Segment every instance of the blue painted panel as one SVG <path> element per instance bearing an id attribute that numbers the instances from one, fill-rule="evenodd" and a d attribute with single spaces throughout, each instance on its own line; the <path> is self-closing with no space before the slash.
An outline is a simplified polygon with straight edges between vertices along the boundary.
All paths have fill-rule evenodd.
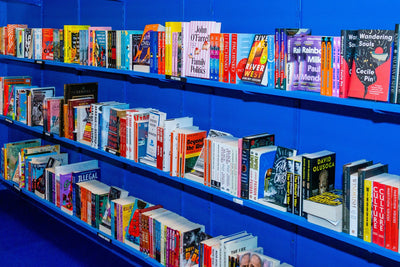
<path id="1" fill-rule="evenodd" d="M 126 1 L 126 14 L 127 18 L 126 27 L 127 29 L 140 30 L 144 29 L 145 25 L 150 24 L 158 24 L 165 25 L 165 21 L 183 21 L 183 5 L 182 0 L 174 0 L 166 2 L 162 0 L 154 0 L 150 2 L 152 8 L 149 8 L 149 3 L 145 1 Z"/>
<path id="2" fill-rule="evenodd" d="M 78 0 L 70 1 L 62 1 L 62 5 L 60 1 L 43 0 L 43 26 L 46 27 L 58 28 L 62 29 L 64 25 L 72 25 L 79 24 L 78 9 Z"/>
<path id="3" fill-rule="evenodd" d="M 298 5 L 299 1 L 295 0 L 289 0 L 284 3 L 277 1 L 256 0 L 251 2 L 243 1 L 236 1 L 232 2 L 220 1 L 214 1 L 215 11 L 214 19 L 218 21 L 222 22 L 222 32 L 231 33 L 231 32 L 244 33 L 260 33 L 273 34 L 275 29 L 279 27 L 294 28 L 299 27 L 299 16 Z"/>
<path id="4" fill-rule="evenodd" d="M 6 25 L 8 20 L 7 19 L 7 3 L 2 1 L 0 1 L 0 25 Z"/>
<path id="5" fill-rule="evenodd" d="M 389 0 L 383 0 L 376 4 L 372 1 L 367 3 L 360 1 L 352 1 L 340 0 L 330 4 L 322 1 L 304 0 L 306 1 L 302 1 L 302 21 L 304 26 L 311 27 L 314 35 L 331 35 L 340 36 L 340 29 L 375 29 L 379 28 L 384 29 L 394 29 L 394 24 L 399 22 L 397 9 L 398 10 L 399 4 L 397 1 Z M 356 12 L 349 13 L 348 10 L 356 10 Z"/>
<path id="6" fill-rule="evenodd" d="M 90 0 L 81 0 L 80 5 L 81 17 L 80 22 L 82 25 L 101 26 L 110 26 L 116 30 L 120 30 L 124 29 L 124 12 L 123 8 L 124 6 L 124 2 L 104 0 L 96 1 L 94 2 Z"/>
<path id="7" fill-rule="evenodd" d="M 43 72 L 43 86 L 54 86 L 56 89 L 56 96 L 63 96 L 64 94 L 64 84 L 71 83 L 78 83 L 79 81 L 79 76 L 76 75 L 76 71 L 75 71 L 71 69 L 59 68 L 52 66 L 45 66 L 45 70 Z"/>
<path id="8" fill-rule="evenodd" d="M 200 1 L 193 1 L 183 0 L 184 8 L 183 7 L 184 16 L 184 20 L 182 21 L 207 20 L 217 20 L 216 16 L 215 18 L 215 13 L 214 0 Z"/>
<path id="9" fill-rule="evenodd" d="M 191 221 L 204 225 L 207 233 L 209 232 L 211 220 L 209 218 L 213 216 L 210 212 L 210 208 L 211 204 L 210 203 L 211 197 L 206 193 L 187 187 L 185 187 L 185 192 L 182 192 L 182 211 L 181 215 L 190 220 Z"/>
<path id="10" fill-rule="evenodd" d="M 41 7 L 33 5 L 26 4 L 24 3 L 8 2 L 7 5 L 7 24 L 28 24 L 28 27 L 41 27 Z"/>
<path id="11" fill-rule="evenodd" d="M 22 62 L 18 62 L 17 64 L 12 64 L 8 65 L 7 70 L 7 75 L 10 76 L 24 76 L 22 75 L 31 76 L 32 78 L 32 84 L 39 85 L 43 84 L 42 83 L 41 76 L 41 72 L 40 65 L 38 65 L 26 64 Z"/>

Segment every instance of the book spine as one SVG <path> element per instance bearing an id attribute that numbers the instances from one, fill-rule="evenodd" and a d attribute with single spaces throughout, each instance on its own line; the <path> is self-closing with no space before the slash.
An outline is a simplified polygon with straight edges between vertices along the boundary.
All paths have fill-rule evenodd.
<path id="1" fill-rule="evenodd" d="M 283 86 L 285 82 L 285 58 L 287 51 L 287 38 L 286 29 L 280 29 L 280 45 L 279 64 L 280 64 L 279 69 L 280 72 L 279 75 L 280 82 L 278 87 L 279 89 L 283 89 L 284 88 Z"/>
<path id="2" fill-rule="evenodd" d="M 224 67 L 223 78 L 223 82 L 228 83 L 229 83 L 229 75 L 230 71 L 229 64 L 230 55 L 229 50 L 230 49 L 229 44 L 230 37 L 228 33 L 224 33 L 223 35 L 224 41 L 224 61 L 223 65 Z"/>
<path id="3" fill-rule="evenodd" d="M 232 33 L 231 35 L 230 33 L 230 83 L 235 84 L 237 83 L 236 74 L 237 59 L 238 55 L 237 54 L 238 36 L 236 33 Z"/>
<path id="4" fill-rule="evenodd" d="M 398 78 L 400 66 L 399 61 L 400 58 L 398 54 L 399 46 L 399 32 L 400 24 L 395 24 L 394 38 L 393 47 L 393 55 L 391 71 L 390 95 L 389 99 L 390 103 L 397 103 L 398 94 L 399 82 L 399 76 Z"/>
<path id="5" fill-rule="evenodd" d="M 342 214 L 342 232 L 345 233 L 349 234 L 349 218 L 350 200 L 349 195 L 350 197 L 350 180 L 349 182 L 350 176 L 350 172 L 349 168 L 344 167 L 343 169 L 342 188 L 342 199 L 343 203 Z M 359 183 L 361 180 L 363 179 L 359 179 Z"/>
<path id="6" fill-rule="evenodd" d="M 162 71 L 162 38 L 162 31 L 158 31 L 157 34 L 157 66 L 158 64 L 157 73 L 159 74 L 163 74 Z"/>
<path id="7" fill-rule="evenodd" d="M 382 191 L 383 189 L 384 191 L 384 185 L 374 180 L 373 185 L 373 193 L 372 216 L 372 242 L 378 245 L 383 246 L 384 246 L 384 218 L 385 214 L 384 195 Z M 383 240 L 382 238 L 383 235 Z"/>
<path id="8" fill-rule="evenodd" d="M 358 212 L 358 219 L 357 217 L 358 225 L 358 232 L 357 234 L 358 238 L 363 239 L 364 231 L 364 204 L 365 206 L 364 199 L 365 191 L 364 184 L 365 176 L 365 172 L 360 172 L 362 173 L 358 175 L 358 188 L 357 186 L 358 192 L 357 198 Z M 345 206 L 343 205 L 343 217 L 345 214 Z M 344 205 L 345 204 L 344 199 L 344 191 L 343 193 L 343 203 Z M 343 218 L 343 222 L 344 224 L 344 220 Z M 346 198 L 347 200 L 347 195 Z"/>
<path id="9" fill-rule="evenodd" d="M 241 181 L 241 198 L 246 199 L 250 198 L 249 197 L 249 175 L 250 155 L 250 149 L 245 149 L 245 147 L 250 147 L 249 140 L 245 139 L 243 139 L 243 143 L 245 143 L 249 143 L 245 145 L 243 144 L 242 147 L 242 161 L 241 166 L 242 164 Z"/>
<path id="10" fill-rule="evenodd" d="M 327 46 L 326 38 L 328 37 L 323 36 L 321 39 L 321 89 L 320 94 L 322 95 L 326 95 L 326 56 L 326 44 Z"/>
<path id="11" fill-rule="evenodd" d="M 399 188 L 395 186 L 393 186 L 392 191 L 392 215 L 391 224 L 392 234 L 391 232 L 392 240 L 392 246 L 390 249 L 396 252 L 398 252 L 399 248 L 399 201 L 398 195 L 399 197 Z"/>
<path id="12" fill-rule="evenodd" d="M 393 191 L 393 187 L 389 185 L 386 185 L 385 188 L 385 223 L 384 221 L 385 225 L 384 244 L 385 248 L 390 249 L 392 248 L 392 205 L 393 207 L 392 202 L 393 198 L 392 197 Z"/>
<path id="13" fill-rule="evenodd" d="M 274 40 L 275 46 L 275 67 L 274 76 L 275 88 L 279 88 L 280 80 L 280 56 L 279 58 L 280 52 L 280 29 L 276 27 L 275 32 Z"/>
<path id="14" fill-rule="evenodd" d="M 340 71 L 340 44 L 341 38 L 339 37 L 332 37 L 334 38 L 333 55 L 333 89 L 332 96 L 337 97 L 339 97 L 339 93 Z"/>
<path id="15" fill-rule="evenodd" d="M 151 32 L 150 33 L 150 73 L 158 73 L 158 69 L 157 65 L 158 63 L 157 59 L 158 43 L 158 33 L 157 31 L 153 31 Z"/>
<path id="16" fill-rule="evenodd" d="M 372 235 L 372 229 L 371 225 L 372 221 L 372 215 L 373 187 L 372 182 L 369 180 L 365 180 L 364 183 L 364 232 L 363 237 L 364 241 L 368 242 L 372 242 L 372 238 L 371 233 Z"/>
<path id="17" fill-rule="evenodd" d="M 296 173 L 295 171 L 293 179 L 294 180 L 293 187 L 293 212 L 295 215 L 304 216 L 302 208 L 303 204 L 302 189 L 302 177 L 301 172 L 302 174 L 302 169 L 300 168 L 299 169 Z M 300 161 L 295 161 L 294 164 L 298 164 L 300 166 L 302 165 L 302 160 L 298 160 Z"/>
<path id="18" fill-rule="evenodd" d="M 166 22 L 165 27 L 165 75 L 172 75 L 172 36 L 171 27 L 170 23 Z"/>
<path id="19" fill-rule="evenodd" d="M 327 96 L 332 96 L 332 87 L 333 77 L 332 79 L 333 71 L 332 61 L 333 53 L 332 54 L 333 46 L 333 37 L 328 37 L 326 40 L 326 67 L 326 90 L 325 92 Z"/>
<path id="20" fill-rule="evenodd" d="M 221 43 L 220 38 L 221 40 L 221 34 L 219 33 L 215 33 L 215 37 L 214 56 L 214 62 L 213 67 L 214 65 L 214 79 L 215 81 L 219 81 L 220 71 L 220 61 L 221 47 Z"/>
<path id="21" fill-rule="evenodd" d="M 286 189 L 287 208 L 287 212 L 292 213 L 294 213 L 294 191 L 293 193 L 294 187 L 294 174 L 293 170 L 289 170 L 288 168 L 286 176 L 286 183 L 287 191 Z M 294 160 L 289 158 L 287 158 L 287 166 L 294 166 Z"/>
<path id="22" fill-rule="evenodd" d="M 224 64 L 225 52 L 224 43 L 225 45 L 224 38 L 224 34 L 220 34 L 219 47 L 220 47 L 219 52 L 219 74 L 218 78 L 219 82 L 223 82 L 224 80 Z"/>
<path id="23" fill-rule="evenodd" d="M 350 178 L 350 196 L 349 203 L 350 201 L 349 214 L 349 234 L 353 236 L 357 236 L 358 232 L 358 221 L 357 223 L 358 215 L 358 206 L 357 208 L 358 201 L 357 203 L 358 196 L 357 191 L 358 193 L 357 185 L 358 187 L 358 175 L 351 175 Z"/>

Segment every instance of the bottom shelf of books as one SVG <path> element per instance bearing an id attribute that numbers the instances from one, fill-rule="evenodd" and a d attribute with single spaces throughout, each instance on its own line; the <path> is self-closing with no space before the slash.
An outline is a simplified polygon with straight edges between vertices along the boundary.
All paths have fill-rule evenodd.
<path id="1" fill-rule="evenodd" d="M 104 184 L 101 180 L 101 171 L 98 160 L 90 160 L 73 163 L 69 163 L 69 153 L 60 152 L 60 145 L 42 145 L 41 139 L 31 139 L 22 141 L 4 144 L 2 160 L 2 175 L 0 181 L 11 189 L 15 190 L 41 208 L 58 217 L 68 225 L 99 243 L 107 246 L 112 249 L 121 249 L 148 265 L 153 266 L 193 266 L 199 263 L 203 266 L 210 266 L 211 262 L 217 266 L 236 266 L 243 262 L 258 261 L 269 266 L 291 266 L 263 254 L 263 248 L 259 246 L 257 236 L 246 231 L 242 231 L 229 235 L 220 235 L 212 237 L 207 234 L 204 225 L 191 221 L 186 218 L 159 205 L 155 205 L 146 201 L 130 195 L 128 191 L 116 186 Z"/>

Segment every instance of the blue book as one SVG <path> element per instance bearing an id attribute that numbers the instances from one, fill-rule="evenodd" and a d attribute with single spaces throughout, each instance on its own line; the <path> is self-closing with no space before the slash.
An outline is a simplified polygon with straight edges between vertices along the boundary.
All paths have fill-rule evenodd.
<path id="1" fill-rule="evenodd" d="M 83 171 L 72 172 L 72 195 L 73 211 L 73 215 L 79 218 L 80 218 L 80 211 L 81 207 L 80 203 L 80 193 L 79 186 L 76 185 L 77 183 L 82 182 L 93 180 L 100 180 L 101 176 L 101 173 L 100 168 L 96 168 L 92 169 Z"/>
<path id="2" fill-rule="evenodd" d="M 94 59 L 93 66 L 104 67 L 108 66 L 107 65 L 107 31 L 103 30 L 96 30 L 95 33 L 95 41 L 93 51 L 94 49 Z"/>
<path id="3" fill-rule="evenodd" d="M 132 62 L 132 43 L 131 45 L 132 39 L 132 35 L 135 34 L 141 37 L 141 36 L 143 32 L 142 30 L 123 30 L 121 34 L 121 69 L 126 70 L 130 70 L 131 66 L 130 62 Z"/>
<path id="4" fill-rule="evenodd" d="M 274 35 L 268 35 L 267 42 L 268 48 L 268 56 L 266 68 L 267 68 L 266 71 L 267 73 L 263 75 L 267 75 L 267 86 L 273 88 L 274 86 L 275 79 L 274 75 L 275 67 L 275 58 L 274 54 L 275 48 Z"/>
<path id="5" fill-rule="evenodd" d="M 277 148 L 277 146 L 267 146 L 265 147 L 255 148 L 250 152 L 256 154 L 257 152 L 259 157 L 258 164 L 258 169 L 257 167 L 258 174 L 256 178 L 256 187 L 254 188 L 256 193 L 257 199 L 260 199 L 264 197 L 264 192 L 265 186 L 270 178 Z"/>
<path id="6" fill-rule="evenodd" d="M 149 203 L 140 199 L 136 198 L 135 201 L 132 211 L 131 216 L 126 233 L 125 238 L 125 243 L 133 247 L 138 249 L 140 244 L 140 236 L 139 232 L 138 225 L 134 225 L 139 219 L 139 209 L 144 209 L 152 205 Z"/>
<path id="7" fill-rule="evenodd" d="M 158 59 L 157 53 L 158 49 L 158 32 L 156 31 L 151 31 L 150 34 L 150 73 L 158 73 L 158 63 L 157 59 Z"/>
<path id="8" fill-rule="evenodd" d="M 88 30 L 79 30 L 79 55 L 80 65 L 88 65 Z"/>

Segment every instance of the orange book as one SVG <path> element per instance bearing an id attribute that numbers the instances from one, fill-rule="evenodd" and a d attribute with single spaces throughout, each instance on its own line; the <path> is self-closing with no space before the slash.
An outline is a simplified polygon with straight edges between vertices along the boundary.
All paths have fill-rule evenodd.
<path id="1" fill-rule="evenodd" d="M 7 27 L 7 53 L 6 53 L 7 55 L 16 56 L 16 45 L 15 40 L 16 42 L 15 33 L 15 29 L 18 28 L 27 28 L 27 25 L 25 24 L 8 24 Z"/>
<path id="2" fill-rule="evenodd" d="M 326 37 L 322 37 L 321 40 L 321 77 L 320 94 L 322 95 L 326 95 Z"/>
<path id="3" fill-rule="evenodd" d="M 333 43 L 333 37 L 328 37 L 326 40 L 326 85 L 326 95 L 331 96 L 332 96 L 333 76 L 332 56 L 332 51 L 333 51 L 332 47 Z"/>
<path id="4" fill-rule="evenodd" d="M 182 158 L 180 169 L 180 176 L 184 178 L 184 174 L 192 171 L 203 148 L 204 140 L 207 136 L 207 132 L 202 130 L 194 130 L 188 133 L 183 133 L 182 142 L 182 150 L 181 154 Z"/>
<path id="5" fill-rule="evenodd" d="M 42 31 L 42 59 L 47 60 L 53 60 L 53 29 L 49 28 L 43 28 Z"/>

